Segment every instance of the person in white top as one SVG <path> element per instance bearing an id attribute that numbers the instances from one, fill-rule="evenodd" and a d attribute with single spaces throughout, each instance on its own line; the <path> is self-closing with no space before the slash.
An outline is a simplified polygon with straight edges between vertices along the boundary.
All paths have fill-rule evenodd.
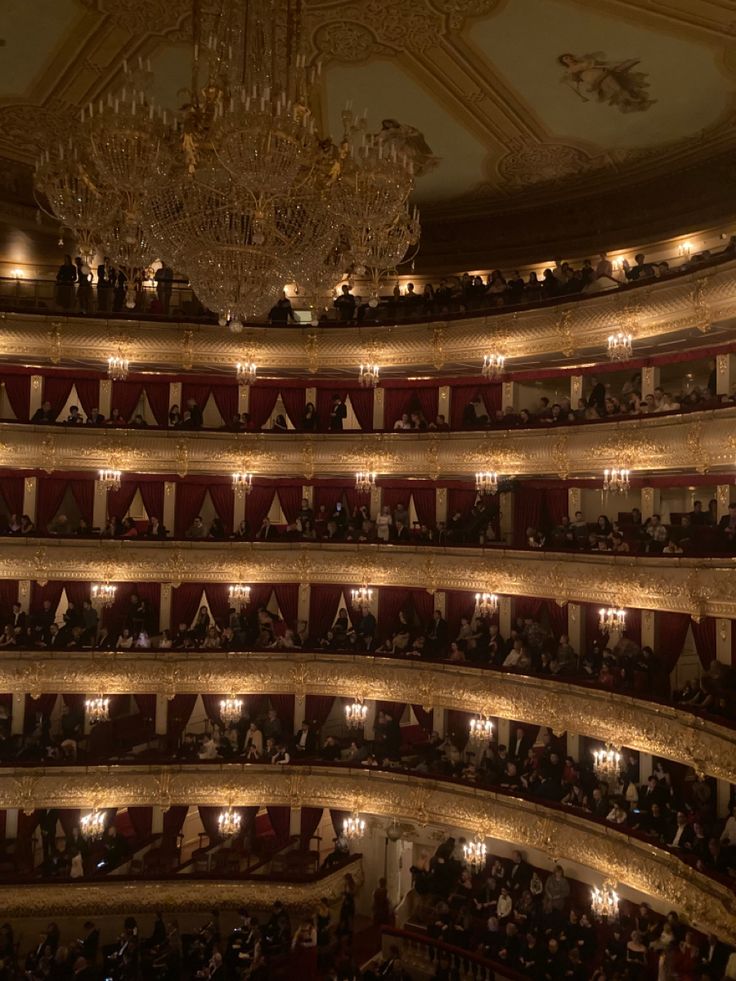
<path id="1" fill-rule="evenodd" d="M 376 519 L 376 530 L 377 538 L 382 541 L 388 542 L 390 537 L 390 531 L 392 523 L 392 518 L 389 506 L 384 506 Z"/>
<path id="2" fill-rule="evenodd" d="M 513 907 L 513 901 L 507 889 L 503 887 L 497 901 L 497 915 L 500 921 L 511 915 Z"/>
<path id="3" fill-rule="evenodd" d="M 720 842 L 725 845 L 732 847 L 736 847 L 736 805 L 733 806 L 731 814 L 726 821 L 723 831 L 720 837 Z"/>

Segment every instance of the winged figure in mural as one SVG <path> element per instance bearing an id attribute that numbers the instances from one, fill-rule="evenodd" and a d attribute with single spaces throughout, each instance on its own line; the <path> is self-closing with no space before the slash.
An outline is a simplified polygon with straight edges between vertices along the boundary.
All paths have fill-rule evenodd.
<path id="1" fill-rule="evenodd" d="M 566 70 L 560 82 L 569 86 L 585 102 L 594 101 L 606 103 L 624 113 L 647 111 L 657 100 L 650 99 L 648 92 L 649 87 L 648 74 L 634 70 L 640 63 L 640 59 L 632 59 L 620 62 L 613 62 L 607 59 L 602 51 L 581 55 L 566 53 L 559 56 L 558 61 Z"/>
<path id="2" fill-rule="evenodd" d="M 415 177 L 420 177 L 436 167 L 440 159 L 434 155 L 422 132 L 409 124 L 401 123 L 395 119 L 383 119 L 381 129 L 375 137 L 387 148 L 395 147 L 397 154 L 405 154 L 413 163 Z"/>

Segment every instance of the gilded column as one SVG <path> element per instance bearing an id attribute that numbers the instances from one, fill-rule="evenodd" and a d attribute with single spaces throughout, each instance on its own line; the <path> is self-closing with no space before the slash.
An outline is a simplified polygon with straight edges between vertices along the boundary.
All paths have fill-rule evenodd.
<path id="1" fill-rule="evenodd" d="M 299 621 L 309 622 L 310 596 L 310 584 L 303 582 L 299 584 L 298 597 L 298 605 L 297 616 Z"/>
<path id="2" fill-rule="evenodd" d="M 659 386 L 660 374 L 660 368 L 651 366 L 642 368 L 641 374 L 642 400 L 648 395 L 653 394 L 655 389 Z"/>
<path id="3" fill-rule="evenodd" d="M 386 428 L 384 422 L 384 390 L 379 386 L 374 391 L 373 424 L 374 430 L 382 430 Z"/>
<path id="4" fill-rule="evenodd" d="M 168 700 L 166 694 L 156 693 L 156 699 L 154 727 L 155 735 L 165 736 L 167 732 L 168 706 Z"/>
<path id="5" fill-rule="evenodd" d="M 650 487 L 641 487 L 641 501 L 640 508 L 642 516 L 644 522 L 654 514 L 659 512 L 660 492 L 658 488 Z"/>
<path id="6" fill-rule="evenodd" d="M 655 650 L 656 644 L 656 611 L 650 610 L 641 610 L 641 641 L 642 647 L 648 646 Z"/>
<path id="7" fill-rule="evenodd" d="M 515 410 L 517 409 L 518 395 L 518 386 L 512 381 L 507 381 L 502 383 L 502 410 L 504 411 L 508 408 Z"/>
<path id="8" fill-rule="evenodd" d="M 716 622 L 716 659 L 720 662 L 730 667 L 732 663 L 732 639 L 733 621 L 719 618 Z"/>
<path id="9" fill-rule="evenodd" d="M 107 519 L 107 487 L 96 478 L 94 485 L 93 514 L 93 528 L 104 529 Z"/>
<path id="10" fill-rule="evenodd" d="M 568 515 L 572 518 L 574 518 L 575 513 L 582 510 L 582 489 L 579 487 L 570 487 L 568 490 Z"/>
<path id="11" fill-rule="evenodd" d="M 233 531 L 236 531 L 245 517 L 246 509 L 246 496 L 244 492 L 241 488 L 236 488 L 233 497 Z"/>
<path id="12" fill-rule="evenodd" d="M 439 389 L 438 414 L 444 416 L 445 421 L 449 423 L 450 419 L 451 405 L 451 390 L 449 386 L 440 386 Z M 432 422 L 434 420 L 428 420 L 428 422 Z"/>
<path id="13" fill-rule="evenodd" d="M 578 657 L 582 654 L 583 637 L 582 620 L 582 612 L 580 604 L 574 603 L 567 603 L 567 626 L 569 642 Z"/>
<path id="14" fill-rule="evenodd" d="M 506 491 L 499 494 L 499 527 L 501 540 L 508 545 L 513 544 L 513 535 L 514 491 Z"/>
<path id="15" fill-rule="evenodd" d="M 736 384 L 736 355 L 727 353 L 718 355 L 716 359 L 716 395 L 730 395 L 732 390 Z"/>
<path id="16" fill-rule="evenodd" d="M 444 522 L 446 525 L 447 519 L 447 513 L 448 501 L 447 488 L 441 487 L 436 487 L 436 523 Z"/>
<path id="17" fill-rule="evenodd" d="M 382 504 L 382 491 L 380 486 L 377 485 L 371 488 L 369 507 L 369 512 L 372 519 L 375 520 L 380 513 Z"/>
<path id="18" fill-rule="evenodd" d="M 498 729 L 497 733 L 498 743 L 499 746 L 503 745 L 507 747 L 509 746 L 511 734 L 511 720 L 499 718 L 498 720 Z"/>
<path id="19" fill-rule="evenodd" d="M 170 409 L 174 405 L 178 405 L 181 411 L 183 412 L 183 407 L 181 403 L 182 397 L 182 384 L 177 382 L 169 383 L 169 405 Z"/>
<path id="20" fill-rule="evenodd" d="M 21 605 L 23 611 L 28 613 L 30 608 L 30 602 L 31 584 L 30 580 L 20 580 L 18 586 L 18 601 Z"/>
<path id="21" fill-rule="evenodd" d="M 732 494 L 733 488 L 729 485 L 718 485 L 716 488 L 717 514 L 718 520 L 727 515 Z M 736 493 L 733 498 L 736 500 Z"/>
<path id="22" fill-rule="evenodd" d="M 305 391 L 305 405 L 310 402 L 316 407 L 317 399 L 317 389 L 313 386 L 308 386 Z"/>
<path id="23" fill-rule="evenodd" d="M 164 581 L 160 588 L 160 622 L 159 626 L 160 630 L 171 629 L 172 590 L 172 584 Z"/>
<path id="24" fill-rule="evenodd" d="M 13 692 L 12 697 L 11 722 L 11 735 L 22 735 L 24 731 L 26 702 L 26 692 Z"/>
<path id="25" fill-rule="evenodd" d="M 159 806 L 152 806 L 152 835 L 159 835 L 163 833 L 163 820 L 164 814 L 163 809 Z"/>
<path id="26" fill-rule="evenodd" d="M 250 386 L 246 385 L 238 385 L 238 413 L 249 412 L 249 398 Z"/>
<path id="27" fill-rule="evenodd" d="M 162 521 L 170 536 L 175 535 L 175 517 L 176 495 L 176 485 L 174 482 L 164 481 L 164 501 Z"/>
<path id="28" fill-rule="evenodd" d="M 112 381 L 109 379 L 103 379 L 100 381 L 99 394 L 99 403 L 98 407 L 101 414 L 107 419 L 110 417 L 112 406 Z M 149 424 L 153 420 L 148 420 Z"/>
<path id="29" fill-rule="evenodd" d="M 447 593 L 443 590 L 438 590 L 434 595 L 434 606 L 435 610 L 439 610 L 443 618 L 446 618 Z"/>
<path id="30" fill-rule="evenodd" d="M 35 413 L 41 406 L 43 401 L 42 396 L 43 378 L 39 375 L 31 375 L 30 384 L 29 418 L 32 418 Z"/>
<path id="31" fill-rule="evenodd" d="M 512 624 L 512 597 L 507 595 L 501 595 L 499 598 L 499 631 L 505 640 L 509 638 Z"/>
<path id="32" fill-rule="evenodd" d="M 584 380 L 582 375 L 572 375 L 570 378 L 570 401 L 572 409 L 576 410 L 578 406 L 579 400 L 583 398 L 583 382 Z"/>
<path id="33" fill-rule="evenodd" d="M 37 477 L 26 477 L 24 482 L 23 503 L 23 513 L 29 516 L 31 520 L 35 523 L 37 514 Z"/>

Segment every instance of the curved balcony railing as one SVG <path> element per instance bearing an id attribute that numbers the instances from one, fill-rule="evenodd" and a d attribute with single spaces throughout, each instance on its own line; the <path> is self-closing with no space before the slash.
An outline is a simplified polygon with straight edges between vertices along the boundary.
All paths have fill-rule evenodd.
<path id="1" fill-rule="evenodd" d="M 0 806 L 8 808 L 47 808 L 193 805 L 233 806 L 276 805 L 346 808 L 426 825 L 463 827 L 472 833 L 546 851 L 557 860 L 576 862 L 652 897 L 684 914 L 693 925 L 730 943 L 736 942 L 736 896 L 728 884 L 695 869 L 667 849 L 653 846 L 651 840 L 584 817 L 560 805 L 540 804 L 507 792 L 483 789 L 457 782 L 374 768 L 358 771 L 348 766 L 224 764 L 171 767 L 120 766 L 113 768 L 20 769 L 0 772 Z"/>
<path id="2" fill-rule="evenodd" d="M 425 708 L 451 709 L 545 726 L 555 733 L 570 732 L 675 761 L 734 784 L 736 780 L 736 726 L 686 706 L 674 706 L 663 699 L 612 691 L 575 678 L 553 679 L 495 668 L 385 655 L 295 651 L 237 652 L 207 651 L 175 652 L 171 651 L 59 652 L 4 650 L 0 652 L 0 691 L 27 693 L 37 697 L 44 692 L 75 694 L 84 691 L 118 694 L 156 694 L 170 698 L 177 694 L 272 693 L 373 699 L 420 705 Z"/>

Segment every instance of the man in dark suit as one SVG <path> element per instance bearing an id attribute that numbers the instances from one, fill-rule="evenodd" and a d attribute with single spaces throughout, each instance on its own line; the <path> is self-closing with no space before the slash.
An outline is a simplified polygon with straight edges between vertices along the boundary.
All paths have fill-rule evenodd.
<path id="1" fill-rule="evenodd" d="M 446 651 L 448 643 L 448 628 L 447 621 L 444 619 L 440 610 L 435 610 L 433 618 L 427 632 L 427 638 L 431 651 L 434 656 L 442 654 Z"/>
<path id="2" fill-rule="evenodd" d="M 25 631 L 27 619 L 26 613 L 22 611 L 21 603 L 16 603 L 12 605 L 11 624 L 14 630 L 18 630 Z"/>
<path id="3" fill-rule="evenodd" d="M 533 746 L 533 740 L 525 731 L 523 727 L 519 726 L 516 730 L 515 734 L 511 739 L 509 750 L 509 754 L 510 758 L 516 761 L 524 761 L 528 754 L 529 749 Z"/>
<path id="4" fill-rule="evenodd" d="M 718 525 L 718 535 L 721 546 L 724 550 L 729 551 L 736 549 L 736 502 L 729 504 L 729 513 L 720 519 Z"/>
<path id="5" fill-rule="evenodd" d="M 112 304 L 116 279 L 116 270 L 111 266 L 109 257 L 105 256 L 102 263 L 97 266 L 97 288 L 98 308 L 100 312 L 108 312 L 112 309 Z"/>
<path id="6" fill-rule="evenodd" d="M 333 396 L 329 420 L 329 429 L 332 431 L 343 431 L 343 422 L 347 415 L 347 409 L 339 394 L 336 392 Z"/>
<path id="7" fill-rule="evenodd" d="M 80 942 L 81 955 L 87 963 L 87 965 L 92 965 L 95 963 L 99 946 L 100 932 L 91 921 L 87 921 L 84 925 L 84 935 Z M 75 963 L 75 974 L 77 965 Z"/>
<path id="8" fill-rule="evenodd" d="M 317 747 L 317 740 L 316 733 L 313 732 L 307 720 L 304 720 L 300 728 L 294 736 L 293 747 L 293 751 L 296 756 L 308 757 L 315 754 Z"/>
<path id="9" fill-rule="evenodd" d="M 505 884 L 510 893 L 514 896 L 520 896 L 528 887 L 531 880 L 532 873 L 532 869 L 528 862 L 525 862 L 520 851 L 514 850 L 511 855 L 512 863 L 508 870 Z"/>
<path id="10" fill-rule="evenodd" d="M 684 811 L 678 810 L 675 825 L 671 828 L 664 842 L 671 848 L 683 849 L 691 845 L 694 840 L 694 834 L 692 826 L 687 820 L 687 816 Z"/>
<path id="11" fill-rule="evenodd" d="M 707 940 L 707 944 L 702 948 L 700 965 L 703 973 L 707 973 L 711 978 L 718 979 L 722 978 L 729 958 L 729 951 L 725 944 L 718 940 L 715 935 L 709 934 Z"/>
<path id="12" fill-rule="evenodd" d="M 190 414 L 189 423 L 189 428 L 194 429 L 200 429 L 203 424 L 203 413 L 201 408 L 198 404 L 195 399 L 190 397 L 186 403 L 186 407 Z"/>
<path id="13" fill-rule="evenodd" d="M 51 403 L 49 401 L 45 401 L 40 408 L 37 409 L 30 421 L 33 423 L 45 424 L 43 423 L 54 423 L 58 414 L 53 411 Z"/>

